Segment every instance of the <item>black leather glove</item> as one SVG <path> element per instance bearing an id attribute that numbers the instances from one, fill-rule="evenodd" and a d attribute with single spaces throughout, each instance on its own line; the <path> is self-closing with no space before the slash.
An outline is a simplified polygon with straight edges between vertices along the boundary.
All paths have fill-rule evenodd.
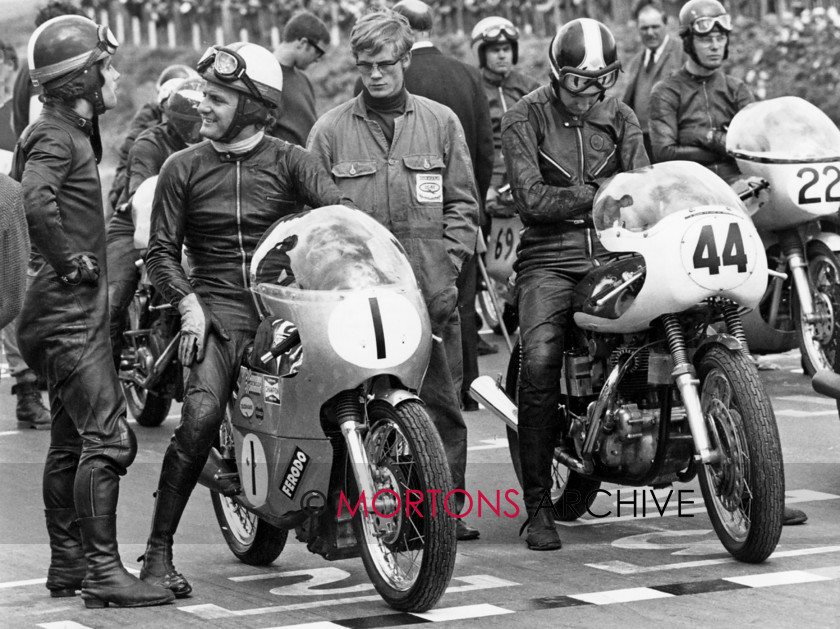
<path id="1" fill-rule="evenodd" d="M 100 272 L 99 266 L 96 257 L 91 254 L 79 254 L 71 258 L 71 263 L 76 267 L 74 271 L 66 275 L 61 276 L 62 281 L 67 284 L 73 286 L 82 284 L 92 286 L 96 286 L 99 280 Z"/>

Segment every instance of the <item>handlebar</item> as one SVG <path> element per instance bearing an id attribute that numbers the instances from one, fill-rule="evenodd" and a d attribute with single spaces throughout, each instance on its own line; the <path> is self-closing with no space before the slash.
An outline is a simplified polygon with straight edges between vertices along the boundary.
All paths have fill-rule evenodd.
<path id="1" fill-rule="evenodd" d="M 267 352 L 260 356 L 260 361 L 263 363 L 267 363 L 271 360 L 281 355 L 300 343 L 300 333 L 296 330 L 277 345 L 272 348 Z"/>
<path id="2" fill-rule="evenodd" d="M 744 192 L 739 193 L 739 197 L 741 201 L 746 201 L 752 197 L 757 197 L 761 191 L 770 188 L 770 184 L 767 180 L 761 179 L 758 183 L 746 182 L 748 187 Z"/>

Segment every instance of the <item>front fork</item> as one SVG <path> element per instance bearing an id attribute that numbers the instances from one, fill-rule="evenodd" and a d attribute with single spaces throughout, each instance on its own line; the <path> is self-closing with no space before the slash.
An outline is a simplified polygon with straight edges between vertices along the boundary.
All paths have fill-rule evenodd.
<path id="1" fill-rule="evenodd" d="M 818 323 L 821 317 L 815 311 L 812 295 L 811 284 L 808 272 L 808 265 L 804 247 L 799 233 L 794 229 L 784 231 L 781 235 L 781 248 L 791 272 L 793 282 L 799 302 L 801 317 L 806 323 L 811 324 Z"/>
<path id="2" fill-rule="evenodd" d="M 700 400 L 699 389 L 700 382 L 693 365 L 689 361 L 683 331 L 678 319 L 674 314 L 662 316 L 666 337 L 674 363 L 674 369 L 672 373 L 682 398 L 685 407 L 686 415 L 697 453 L 702 463 L 707 465 L 719 462 L 720 458 L 720 451 L 712 448 Z"/>

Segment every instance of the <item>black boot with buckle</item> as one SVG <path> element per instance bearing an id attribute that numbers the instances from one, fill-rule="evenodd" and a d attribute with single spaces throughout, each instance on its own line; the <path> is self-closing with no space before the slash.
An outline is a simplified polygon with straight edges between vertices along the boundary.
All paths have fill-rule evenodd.
<path id="1" fill-rule="evenodd" d="M 182 574 L 177 571 L 173 564 L 173 537 L 187 502 L 189 498 L 160 488 L 156 493 L 156 497 L 153 516 L 152 528 L 145 552 L 138 560 L 144 563 L 139 577 L 145 582 L 171 590 L 177 598 L 187 597 L 192 592 L 192 587 Z"/>
<path id="2" fill-rule="evenodd" d="M 58 509 L 45 509 L 46 524 L 48 533 L 51 552 L 51 559 L 46 582 L 46 586 L 52 597 L 57 598 L 75 596 L 77 590 L 81 589 L 87 565 L 81 541 L 81 537 L 76 518 L 75 508 L 62 508 Z"/>

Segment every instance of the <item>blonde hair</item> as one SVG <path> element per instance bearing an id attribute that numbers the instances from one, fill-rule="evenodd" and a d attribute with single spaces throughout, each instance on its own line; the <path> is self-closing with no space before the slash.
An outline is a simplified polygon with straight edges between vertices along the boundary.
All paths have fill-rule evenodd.
<path id="1" fill-rule="evenodd" d="M 351 50 L 356 58 L 361 51 L 374 55 L 381 51 L 386 44 L 393 42 L 398 59 L 402 57 L 410 50 L 414 40 L 411 27 L 406 17 L 390 9 L 383 9 L 373 11 L 364 15 L 357 20 L 351 32 L 350 39 Z"/>

